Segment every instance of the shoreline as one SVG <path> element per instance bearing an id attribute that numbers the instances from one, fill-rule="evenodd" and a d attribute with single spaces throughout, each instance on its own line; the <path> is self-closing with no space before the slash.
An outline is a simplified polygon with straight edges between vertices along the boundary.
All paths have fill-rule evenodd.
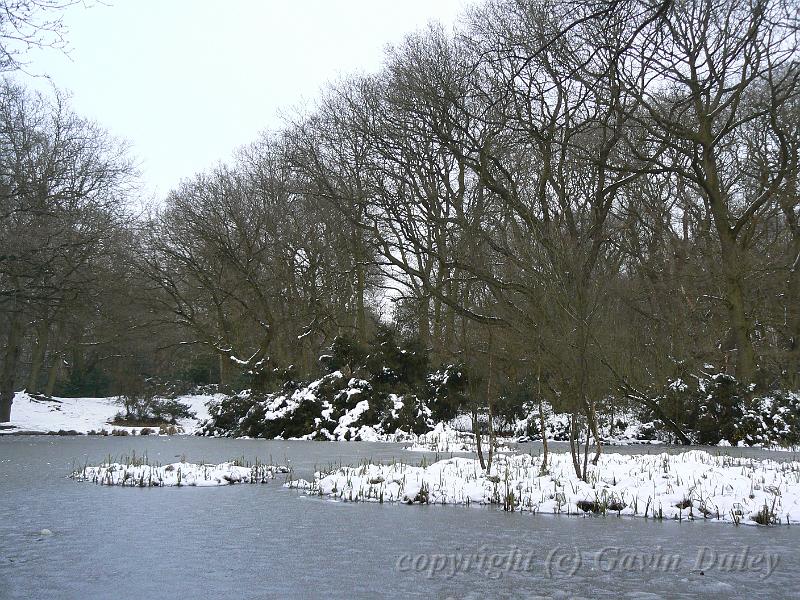
<path id="1" fill-rule="evenodd" d="M 132 426 L 118 425 L 110 422 L 121 409 L 116 397 L 84 398 L 54 398 L 50 401 L 33 398 L 24 392 L 16 392 L 12 412 L 12 422 L 0 424 L 0 436 L 137 436 L 200 435 L 203 424 L 209 417 L 207 403 L 216 399 L 220 395 L 183 395 L 177 399 L 189 405 L 195 414 L 195 418 L 181 419 L 162 430 L 156 425 Z M 457 430 L 449 423 L 439 423 L 430 431 L 423 434 L 415 434 L 399 430 L 393 433 L 380 433 L 368 426 L 360 427 L 364 435 L 354 439 L 314 439 L 314 441 L 361 441 L 405 444 L 404 449 L 416 452 L 470 454 L 477 452 L 472 432 Z M 604 448 L 661 448 L 672 451 L 699 447 L 675 444 L 656 439 L 635 439 L 621 431 L 619 436 L 602 439 Z M 522 436 L 497 436 L 495 452 L 516 454 L 520 444 L 541 443 L 541 439 Z M 730 445 L 723 441 L 716 446 L 700 446 L 720 449 L 730 447 L 786 453 L 800 452 L 798 447 Z M 268 439 L 278 441 L 310 440 L 313 436 L 261 438 L 242 436 L 215 436 L 210 437 L 225 439 Z M 565 442 L 558 437 L 548 437 L 548 444 Z M 483 443 L 483 450 L 488 452 L 488 444 Z"/>

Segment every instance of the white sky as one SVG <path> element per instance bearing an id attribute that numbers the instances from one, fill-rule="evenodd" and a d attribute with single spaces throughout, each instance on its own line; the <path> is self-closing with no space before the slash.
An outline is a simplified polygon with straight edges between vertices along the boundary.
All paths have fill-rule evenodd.
<path id="1" fill-rule="evenodd" d="M 234 149 L 255 139 L 261 130 L 280 127 L 279 113 L 314 100 L 324 83 L 352 73 L 376 71 L 381 65 L 385 47 L 434 19 L 450 25 L 472 0 L 113 0 L 87 8 L 80 5 L 68 9 L 64 17 L 70 49 L 68 57 L 54 50 L 30 52 L 27 57 L 29 73 L 49 76 L 55 86 L 72 94 L 71 106 L 80 115 L 95 120 L 114 135 L 128 140 L 140 165 L 145 196 L 164 197 L 180 180 L 230 157 Z M 46 82 L 19 76 L 27 84 L 46 90 Z"/>

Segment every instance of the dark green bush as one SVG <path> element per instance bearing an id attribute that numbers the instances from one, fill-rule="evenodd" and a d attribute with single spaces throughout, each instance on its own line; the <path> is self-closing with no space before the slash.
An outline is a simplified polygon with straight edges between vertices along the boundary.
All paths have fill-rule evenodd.
<path id="1" fill-rule="evenodd" d="M 208 435 L 243 435 L 238 432 L 239 423 L 248 413 L 257 400 L 248 394 L 237 394 L 239 395 L 225 396 L 220 400 L 210 403 L 209 408 L 210 419 L 204 424 L 203 432 Z"/>
<path id="2" fill-rule="evenodd" d="M 175 424 L 178 419 L 195 417 L 189 406 L 177 400 L 157 397 L 144 393 L 142 394 L 131 394 L 120 396 L 119 403 L 123 405 L 124 411 L 117 414 L 113 420 L 114 424 L 135 426 L 148 425 Z"/>
<path id="3" fill-rule="evenodd" d="M 389 393 L 403 393 L 423 388 L 430 368 L 427 352 L 420 342 L 416 339 L 400 340 L 397 332 L 390 328 L 382 328 L 378 332 L 374 343 L 366 360 L 367 377 L 375 389 Z"/>
<path id="4" fill-rule="evenodd" d="M 353 373 L 359 370 L 363 365 L 368 353 L 367 347 L 359 342 L 350 335 L 342 335 L 335 338 L 328 353 L 320 357 L 319 362 L 328 373 L 336 371 L 345 371 L 349 373 Z"/>
<path id="5" fill-rule="evenodd" d="M 704 373 L 671 381 L 654 398 L 665 414 L 676 421 L 695 443 L 714 446 L 724 439 L 734 445 L 741 443 L 748 445 L 777 445 L 786 446 L 800 443 L 800 397 L 797 393 L 782 391 L 760 392 L 752 385 L 741 384 L 733 376 L 722 373 Z M 664 433 L 668 430 L 655 412 L 645 414 Z"/>
<path id="6" fill-rule="evenodd" d="M 456 417 L 468 404 L 466 392 L 466 379 L 464 366 L 451 364 L 432 373 L 427 377 L 426 382 L 425 394 L 432 418 L 436 421 L 448 421 Z"/>
<path id="7" fill-rule="evenodd" d="M 714 445 L 724 439 L 736 445 L 741 439 L 736 426 L 743 416 L 743 409 L 748 396 L 748 390 L 733 377 L 725 374 L 715 374 L 708 378 L 699 378 L 697 387 L 690 396 L 690 404 L 686 413 L 689 418 L 686 424 L 694 430 L 697 443 Z"/>

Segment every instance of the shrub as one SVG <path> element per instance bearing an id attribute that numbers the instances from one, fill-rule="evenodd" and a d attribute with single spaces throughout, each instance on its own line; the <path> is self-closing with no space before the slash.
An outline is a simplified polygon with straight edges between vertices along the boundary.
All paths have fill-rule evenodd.
<path id="1" fill-rule="evenodd" d="M 368 352 L 366 346 L 351 336 L 352 335 L 347 334 L 335 337 L 328 353 L 320 357 L 319 361 L 329 374 L 335 371 L 341 371 L 351 374 L 361 369 L 367 356 Z"/>
<path id="2" fill-rule="evenodd" d="M 380 330 L 368 355 L 366 347 L 349 336 L 337 336 L 328 352 L 319 361 L 329 373 L 304 387 L 297 382 L 294 374 L 284 376 L 283 388 L 276 393 L 258 394 L 248 391 L 222 399 L 210 406 L 210 418 L 203 428 L 204 434 L 274 438 L 311 436 L 320 439 L 359 436 L 358 430 L 367 425 L 377 431 L 392 432 L 399 428 L 420 433 L 431 429 L 431 413 L 427 404 L 426 378 L 428 365 L 427 351 L 415 340 L 400 341 L 395 330 L 385 328 Z"/>
<path id="3" fill-rule="evenodd" d="M 128 394 L 120 397 L 119 402 L 124 408 L 125 413 L 117 413 L 112 422 L 115 424 L 135 426 L 146 425 L 175 424 L 177 419 L 194 417 L 194 414 L 186 404 L 174 399 L 154 397 L 148 394 Z"/>
<path id="4" fill-rule="evenodd" d="M 701 444 L 714 445 L 725 439 L 736 445 L 741 439 L 737 425 L 743 414 L 743 410 L 749 391 L 732 376 L 720 373 L 713 375 L 708 378 L 702 377 L 698 378 L 697 388 L 690 397 L 693 401 L 687 412 L 690 418 L 687 424 L 694 429 L 696 436 L 696 441 Z"/>
<path id="5" fill-rule="evenodd" d="M 666 414 L 678 422 L 695 443 L 715 445 L 724 439 L 733 444 L 790 446 L 800 443 L 800 395 L 794 392 L 778 391 L 756 393 L 754 386 L 742 384 L 730 375 L 722 373 L 705 373 L 668 382 L 666 386 L 655 398 Z M 663 428 L 663 424 L 651 414 L 655 424 Z M 691 385 L 686 380 L 697 382 Z"/>
<path id="6" fill-rule="evenodd" d="M 450 364 L 432 373 L 427 377 L 425 393 L 432 416 L 437 421 L 449 421 L 456 417 L 467 403 L 466 388 L 466 378 L 463 365 Z"/>
<path id="7" fill-rule="evenodd" d="M 239 423 L 248 413 L 256 401 L 256 398 L 251 397 L 249 393 L 241 393 L 236 395 L 226 396 L 219 400 L 209 403 L 209 410 L 210 418 L 203 426 L 203 433 L 206 435 L 239 435 L 237 432 Z"/>
<path id="8" fill-rule="evenodd" d="M 737 424 L 737 438 L 743 441 L 748 445 L 771 445 L 790 446 L 800 444 L 800 394 L 795 392 L 775 391 L 770 394 L 750 399 L 743 408 L 742 415 Z"/>
<path id="9" fill-rule="evenodd" d="M 151 403 L 150 409 L 153 416 L 158 422 L 164 422 L 170 424 L 176 424 L 178 419 L 189 418 L 193 418 L 195 414 L 188 405 L 177 400 L 173 399 L 165 399 L 155 398 Z"/>
<path id="10" fill-rule="evenodd" d="M 383 431 L 390 433 L 400 430 L 417 434 L 421 434 L 430 431 L 432 427 L 431 416 L 432 412 L 424 400 L 413 394 L 407 394 L 401 397 L 391 395 L 388 399 L 391 403 L 391 407 L 388 406 L 381 424 Z"/>
<path id="11" fill-rule="evenodd" d="M 427 352 L 420 342 L 414 338 L 404 341 L 399 340 L 397 332 L 390 328 L 383 328 L 378 332 L 370 353 L 366 360 L 366 368 L 369 380 L 376 390 L 383 391 L 387 393 L 400 393 L 420 389 L 425 385 L 429 364 Z"/>

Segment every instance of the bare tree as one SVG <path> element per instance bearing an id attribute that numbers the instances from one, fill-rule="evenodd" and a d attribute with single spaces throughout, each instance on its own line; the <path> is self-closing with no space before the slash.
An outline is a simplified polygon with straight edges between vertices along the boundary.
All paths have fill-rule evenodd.
<path id="1" fill-rule="evenodd" d="M 81 0 L 3 0 L 0 4 L 0 71 L 12 71 L 25 67 L 25 54 L 33 48 L 53 48 L 62 51 L 66 50 L 65 29 L 63 18 L 64 11 L 73 5 L 82 4 Z"/>
<path id="2" fill-rule="evenodd" d="M 348 296 L 337 263 L 341 258 L 336 223 L 314 205 L 295 182 L 281 148 L 269 138 L 241 152 L 234 166 L 222 166 L 185 183 L 170 195 L 166 208 L 157 214 L 151 224 L 140 260 L 154 287 L 154 300 L 193 337 L 180 341 L 181 346 L 201 344 L 218 354 L 222 384 L 229 385 L 237 375 L 246 374 L 254 387 L 262 388 L 269 384 L 277 367 L 302 364 L 305 372 L 313 368 L 314 354 L 338 329 L 342 296 Z"/>
<path id="3" fill-rule="evenodd" d="M 74 115 L 59 96 L 52 102 L 5 81 L 0 92 L 0 274 L 0 311 L 4 319 L 7 339 L 0 386 L 0 422 L 9 420 L 23 335 L 29 323 L 36 322 L 41 330 L 51 327 L 51 319 L 66 307 L 78 301 L 96 280 L 93 263 L 107 251 L 108 236 L 124 213 L 124 199 L 133 170 L 125 148 L 96 125 Z"/>
<path id="4" fill-rule="evenodd" d="M 790 169 L 790 154 L 785 140 L 775 139 L 780 143 L 764 182 L 756 189 L 748 185 L 741 171 L 735 168 L 736 156 L 741 150 L 742 132 L 752 121 L 771 114 L 799 93 L 797 70 L 785 68 L 797 57 L 797 4 L 775 0 L 753 2 L 734 0 L 706 0 L 668 3 L 663 17 L 639 32 L 633 51 L 654 56 L 644 72 L 620 80 L 638 100 L 636 118 L 650 138 L 673 151 L 652 156 L 661 171 L 672 173 L 697 191 L 703 211 L 708 215 L 716 233 L 724 283 L 722 296 L 732 336 L 731 350 L 736 352 L 736 376 L 743 381 L 753 380 L 758 362 L 751 337 L 753 322 L 746 305 L 747 262 L 744 241 L 760 216 L 774 203 Z M 754 92 L 758 87 L 768 89 L 759 102 Z"/>

